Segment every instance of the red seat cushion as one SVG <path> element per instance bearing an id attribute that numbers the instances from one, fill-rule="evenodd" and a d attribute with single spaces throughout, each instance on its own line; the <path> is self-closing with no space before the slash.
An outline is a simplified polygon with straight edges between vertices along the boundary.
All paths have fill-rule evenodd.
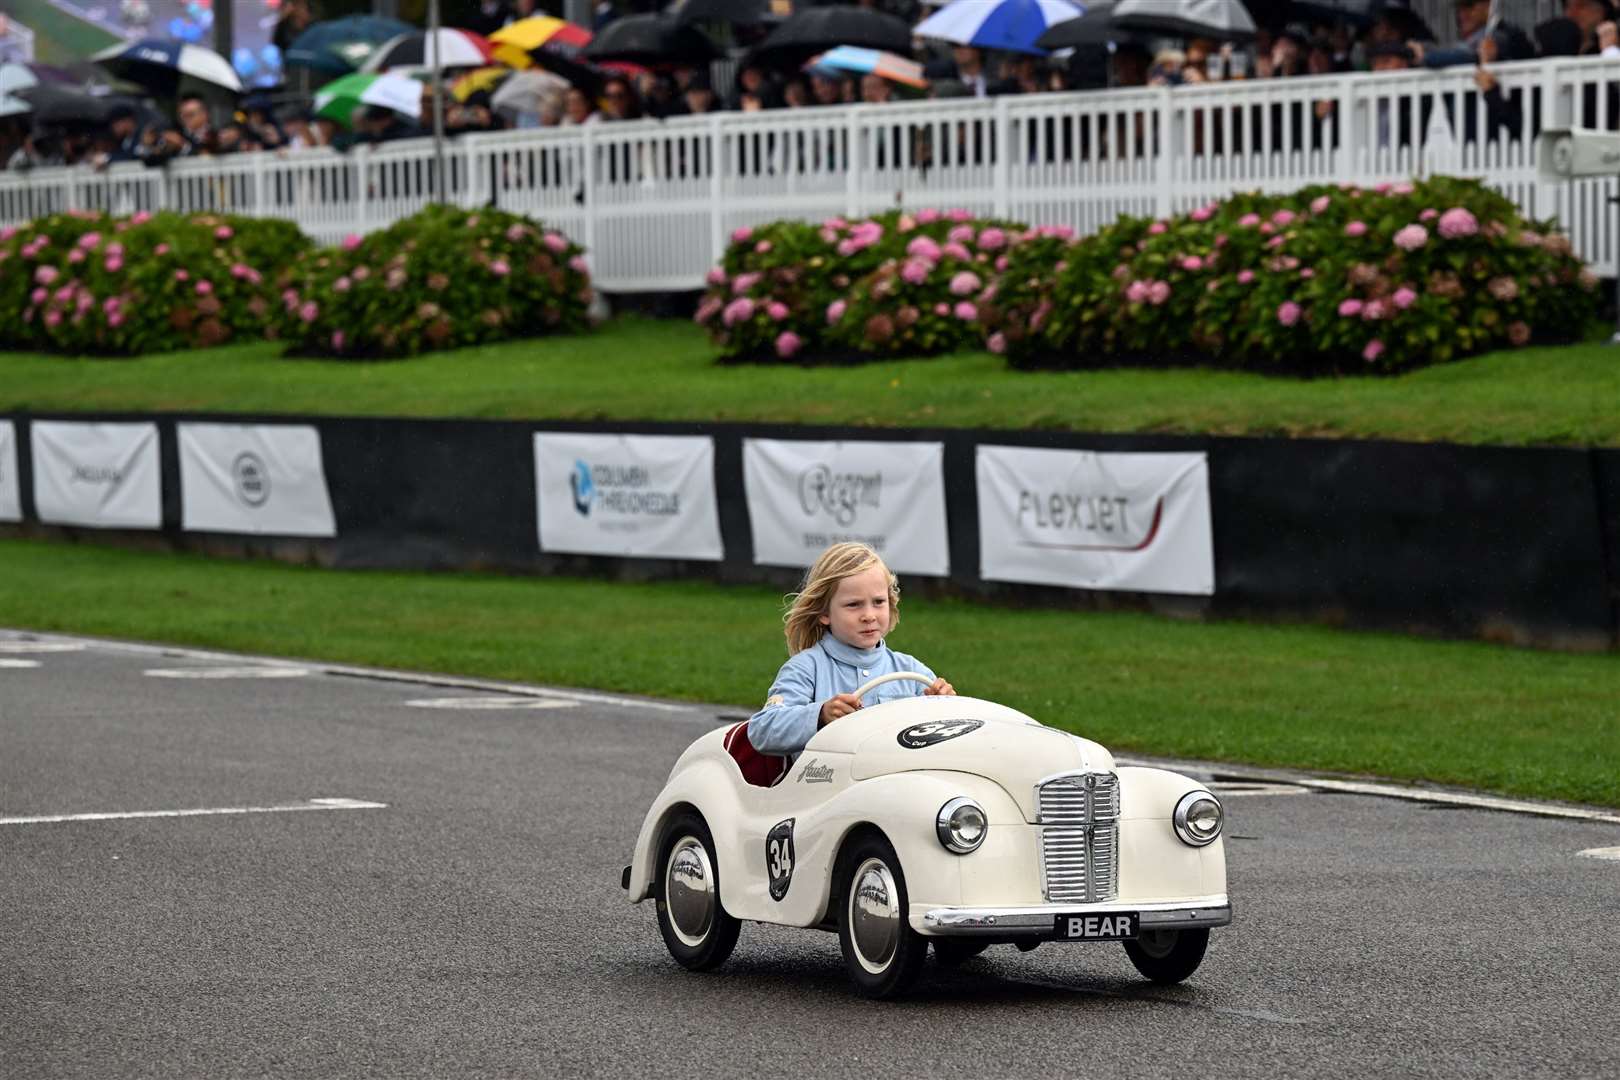
<path id="1" fill-rule="evenodd" d="M 723 746 L 737 764 L 745 781 L 751 785 L 766 787 L 773 786 L 787 775 L 791 761 L 786 757 L 762 754 L 753 747 L 747 735 L 748 721 L 743 721 L 729 729 L 723 739 Z"/>

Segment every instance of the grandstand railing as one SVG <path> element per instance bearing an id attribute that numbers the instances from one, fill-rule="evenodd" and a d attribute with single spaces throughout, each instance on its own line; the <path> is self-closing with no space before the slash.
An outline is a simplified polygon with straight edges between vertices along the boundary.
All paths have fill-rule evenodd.
<path id="1" fill-rule="evenodd" d="M 1040 95 L 772 111 L 471 135 L 446 145 L 446 196 L 453 203 L 526 212 L 566 231 L 587 247 L 594 274 L 605 289 L 631 291 L 697 288 L 736 227 L 779 219 L 861 215 L 897 206 L 966 207 L 978 213 L 1092 232 L 1124 214 L 1165 216 L 1241 190 L 1289 191 L 1314 182 L 1374 183 L 1437 174 L 1477 177 L 1506 194 L 1534 219 L 1554 218 L 1599 273 L 1616 273 L 1614 178 L 1545 183 L 1537 175 L 1535 134 L 1574 125 L 1620 130 L 1620 62 L 1593 58 L 1536 61 L 1495 67 L 1509 109 L 1490 112 L 1468 68 Z M 325 149 L 180 160 L 162 169 L 123 164 L 100 172 L 82 168 L 0 173 L 0 222 L 15 223 L 64 209 L 222 211 L 287 218 L 326 242 L 388 225 L 434 200 L 436 172 L 431 140 L 410 140 L 338 153 Z"/>

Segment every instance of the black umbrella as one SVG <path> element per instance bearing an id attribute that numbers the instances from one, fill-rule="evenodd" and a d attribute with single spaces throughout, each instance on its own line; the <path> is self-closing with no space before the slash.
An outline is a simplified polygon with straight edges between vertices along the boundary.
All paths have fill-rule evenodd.
<path id="1" fill-rule="evenodd" d="M 1256 28 L 1255 22 L 1240 0 L 1118 0 L 1113 9 L 1113 21 L 1121 27 L 1167 36 L 1212 38 L 1227 41 L 1247 41 L 1255 38 Z"/>
<path id="2" fill-rule="evenodd" d="M 666 11 L 676 21 L 682 24 L 696 22 L 728 23 L 734 25 L 758 25 L 770 21 L 772 17 L 768 0 L 679 0 Z"/>
<path id="3" fill-rule="evenodd" d="M 1078 18 L 1065 20 L 1052 25 L 1035 41 L 1036 46 L 1050 51 L 1087 45 L 1103 44 L 1107 42 L 1132 39 L 1134 34 L 1116 25 L 1113 19 L 1114 0 L 1095 0 L 1086 4 L 1084 14 Z"/>
<path id="4" fill-rule="evenodd" d="M 58 127 L 99 127 L 107 124 L 107 114 L 121 99 L 92 95 L 83 91 L 53 83 L 42 83 L 16 91 L 14 96 L 21 98 L 32 107 L 32 116 L 35 124 Z"/>
<path id="5" fill-rule="evenodd" d="M 1373 0 L 1367 10 L 1373 24 L 1382 21 L 1390 23 L 1404 40 L 1436 41 L 1435 35 L 1422 16 L 1413 10 L 1410 0 Z"/>
<path id="6" fill-rule="evenodd" d="M 650 67 L 689 66 L 704 65 L 724 55 L 708 36 L 695 26 L 681 24 L 664 16 L 645 14 L 622 17 L 615 20 L 599 33 L 583 51 L 583 58 L 596 62 L 619 61 Z"/>
<path id="7" fill-rule="evenodd" d="M 841 5 L 800 10 L 776 28 L 750 54 L 745 63 L 765 67 L 798 67 L 813 56 L 840 45 L 864 47 L 909 56 L 912 47 L 911 28 L 901 19 L 866 8 Z"/>

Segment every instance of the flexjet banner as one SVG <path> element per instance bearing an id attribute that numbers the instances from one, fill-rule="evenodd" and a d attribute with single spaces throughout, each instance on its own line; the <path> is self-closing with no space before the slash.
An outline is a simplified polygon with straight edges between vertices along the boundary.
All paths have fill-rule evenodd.
<path id="1" fill-rule="evenodd" d="M 21 521 L 21 510 L 15 429 L 12 421 L 0 421 L 0 521 Z"/>
<path id="2" fill-rule="evenodd" d="M 981 576 L 984 580 L 1053 585 L 1087 589 L 1211 595 L 1215 587 L 1207 456 L 1202 453 L 1113 453 L 979 445 L 976 464 L 981 546 Z"/>
<path id="3" fill-rule="evenodd" d="M 190 531 L 308 537 L 334 537 L 337 531 L 324 471 L 320 434 L 314 426 L 183 423 L 178 425 L 183 529 Z"/>
<path id="4" fill-rule="evenodd" d="M 856 540 L 873 546 L 895 572 L 949 576 L 943 469 L 943 443 L 933 442 L 798 441 L 749 439 L 743 440 L 745 493 L 754 542 L 755 562 L 761 565 L 806 567 L 831 543 Z"/>
<path id="5" fill-rule="evenodd" d="M 547 552 L 720 561 L 723 557 L 717 508 L 713 440 L 706 436 L 640 436 L 537 432 L 534 437 L 540 548 Z"/>
<path id="6" fill-rule="evenodd" d="M 110 528 L 158 529 L 161 525 L 161 487 L 158 432 L 155 423 L 102 423 L 34 421 L 29 426 L 33 465 L 35 507 L 42 523 Z"/>

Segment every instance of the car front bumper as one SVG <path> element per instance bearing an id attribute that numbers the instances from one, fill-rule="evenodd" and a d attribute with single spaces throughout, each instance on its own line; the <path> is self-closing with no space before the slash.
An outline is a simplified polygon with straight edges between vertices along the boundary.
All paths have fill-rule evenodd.
<path id="1" fill-rule="evenodd" d="M 926 936 L 948 936 L 1035 939 L 1055 937 L 1056 920 L 1061 916 L 1096 916 L 1137 912 L 1141 931 L 1219 927 L 1230 924 L 1232 916 L 1229 898 L 1225 894 L 1167 902 L 1133 903 L 1122 901 L 1091 905 L 1051 904 L 1033 906 L 988 908 L 913 906 L 909 920 L 914 930 Z"/>

